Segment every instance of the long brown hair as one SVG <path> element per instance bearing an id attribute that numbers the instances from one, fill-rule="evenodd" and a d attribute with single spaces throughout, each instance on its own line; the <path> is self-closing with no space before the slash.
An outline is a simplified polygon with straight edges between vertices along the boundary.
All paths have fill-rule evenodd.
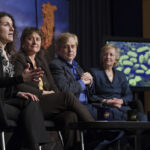
<path id="1" fill-rule="evenodd" d="M 6 47 L 4 48 L 6 49 L 8 53 L 14 53 L 15 51 L 15 41 L 17 37 L 17 33 L 15 23 L 14 17 L 13 19 L 12 15 L 8 14 L 10 13 L 4 12 L 0 12 L 0 19 L 6 16 L 10 18 L 12 20 L 14 29 L 13 39 L 15 39 L 11 42 L 7 43 Z"/>

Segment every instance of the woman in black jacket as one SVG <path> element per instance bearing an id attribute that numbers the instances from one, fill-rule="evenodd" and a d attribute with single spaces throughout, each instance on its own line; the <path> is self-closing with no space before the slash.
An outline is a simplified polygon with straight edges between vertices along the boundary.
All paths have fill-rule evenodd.
<path id="1" fill-rule="evenodd" d="M 13 87 L 19 84 L 25 82 L 34 80 L 38 81 L 39 79 L 38 78 L 44 73 L 38 68 L 32 71 L 28 69 L 31 67 L 28 63 L 26 68 L 22 73 L 22 74 L 18 76 L 14 76 L 14 69 L 11 60 L 11 55 L 13 51 L 14 53 L 14 39 L 16 31 L 15 24 L 13 17 L 9 14 L 5 12 L 0 12 L 0 128 L 4 128 L 8 125 L 6 120 L 10 119 L 14 120 L 18 123 L 18 127 L 16 131 L 10 140 L 8 145 L 8 149 L 15 150 L 19 150 L 23 147 L 27 147 L 31 150 L 37 150 L 39 144 L 43 144 L 48 143 L 48 135 L 45 128 L 44 123 L 43 115 L 42 114 L 38 103 L 39 99 L 34 95 L 26 92 L 19 92 Z"/>
<path id="2" fill-rule="evenodd" d="M 40 100 L 39 102 L 43 111 L 43 112 L 45 119 L 52 119 L 56 122 L 55 123 L 60 125 L 65 126 L 70 122 L 76 122 L 79 120 L 78 119 L 82 121 L 94 121 L 93 117 L 92 117 L 88 111 L 77 99 L 72 93 L 68 92 L 60 92 L 56 86 L 56 85 L 53 79 L 47 63 L 45 61 L 44 56 L 42 56 L 41 44 L 42 40 L 42 36 L 40 31 L 36 28 L 30 27 L 28 27 L 23 30 L 23 32 L 21 36 L 21 47 L 20 51 L 16 57 L 15 64 L 15 73 L 19 76 L 26 67 L 26 64 L 29 63 L 30 65 L 31 70 L 36 68 L 37 67 L 41 67 L 43 71 L 44 69 L 44 74 L 39 83 L 32 81 L 34 82 L 26 82 L 18 85 L 18 89 L 25 92 L 29 92 L 30 91 L 31 93 L 37 95 Z M 78 140 L 73 131 L 69 130 L 65 127 L 64 134 L 64 142 L 65 150 L 71 150 L 75 149 L 75 147 L 78 141 Z M 67 116 L 71 113 L 73 113 L 75 117 L 73 117 L 73 119 Z M 78 148 L 76 148 L 76 150 L 78 150 Z"/>

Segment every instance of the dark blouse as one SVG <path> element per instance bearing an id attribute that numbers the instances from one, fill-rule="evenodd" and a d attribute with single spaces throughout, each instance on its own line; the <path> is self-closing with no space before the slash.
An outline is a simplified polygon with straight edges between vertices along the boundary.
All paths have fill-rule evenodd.
<path id="1" fill-rule="evenodd" d="M 8 59 L 7 61 L 3 54 L 1 49 L 0 51 L 0 55 L 3 69 L 3 73 L 5 77 L 6 76 L 13 77 L 14 75 L 14 67 L 11 62 L 12 58 L 11 60 L 11 55 L 7 53 L 7 54 L 9 61 L 8 63 Z"/>
<path id="2" fill-rule="evenodd" d="M 93 85 L 93 90 L 92 92 L 93 98 L 98 99 L 96 100 L 100 101 L 104 99 L 120 98 L 123 99 L 124 103 L 124 105 L 128 105 L 128 103 L 132 101 L 132 94 L 128 84 L 128 82 L 124 73 L 113 69 L 114 73 L 114 77 L 112 82 L 111 83 L 107 76 L 104 70 L 101 70 L 96 68 L 92 68 L 91 71 L 90 71 L 93 77 L 94 82 Z"/>
<path id="3" fill-rule="evenodd" d="M 17 84 L 22 83 L 23 81 L 22 75 L 14 77 L 14 67 L 11 62 L 11 57 L 8 53 L 8 57 L 10 61 L 8 64 L 7 60 L 4 57 L 1 50 L 0 51 L 0 99 L 3 99 L 12 97 L 16 95 L 17 91 L 13 86 Z"/>

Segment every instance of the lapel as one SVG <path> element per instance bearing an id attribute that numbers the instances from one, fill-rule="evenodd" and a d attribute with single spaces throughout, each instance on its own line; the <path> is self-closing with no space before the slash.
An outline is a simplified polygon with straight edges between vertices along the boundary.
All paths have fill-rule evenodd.
<path id="1" fill-rule="evenodd" d="M 44 61 L 44 59 L 39 57 L 38 54 L 35 59 L 38 67 L 41 67 L 42 69 L 45 73 L 46 74 L 48 75 L 48 71 L 49 69 Z"/>
<path id="2" fill-rule="evenodd" d="M 41 63 L 43 62 L 39 60 L 37 56 L 35 58 L 36 63 L 38 67 L 45 68 L 43 63 Z M 29 63 L 31 68 L 33 69 L 34 68 L 32 63 L 29 57 L 25 54 L 24 57 L 25 55 L 25 59 L 26 63 Z"/>
<path id="3" fill-rule="evenodd" d="M 32 63 L 29 57 L 25 54 L 25 60 L 26 62 L 24 63 L 29 63 L 30 64 L 30 68 L 34 69 L 32 68 L 34 68 Z"/>
<path id="4" fill-rule="evenodd" d="M 81 69 L 81 68 L 78 64 L 78 68 L 77 66 L 76 70 L 79 75 L 80 77 L 82 73 L 84 73 L 83 69 Z"/>
<path id="5" fill-rule="evenodd" d="M 66 62 L 61 59 L 60 59 L 62 64 L 63 64 L 64 69 L 66 73 L 70 75 L 70 78 L 71 76 L 73 80 L 74 78 L 74 77 L 71 71 L 70 70 L 70 69 Z M 76 69 L 77 74 L 80 76 L 82 76 L 80 75 L 84 72 L 83 71 L 80 67 L 79 64 Z"/>

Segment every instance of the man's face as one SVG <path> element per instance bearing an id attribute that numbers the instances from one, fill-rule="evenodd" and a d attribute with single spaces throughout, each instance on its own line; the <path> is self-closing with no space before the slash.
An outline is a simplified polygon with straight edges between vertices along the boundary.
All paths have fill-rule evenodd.
<path id="1" fill-rule="evenodd" d="M 65 44 L 64 42 L 64 46 L 63 44 L 58 51 L 58 55 L 64 59 L 72 64 L 72 62 L 76 56 L 77 52 L 77 47 L 75 39 L 72 37 L 71 36 Z"/>

